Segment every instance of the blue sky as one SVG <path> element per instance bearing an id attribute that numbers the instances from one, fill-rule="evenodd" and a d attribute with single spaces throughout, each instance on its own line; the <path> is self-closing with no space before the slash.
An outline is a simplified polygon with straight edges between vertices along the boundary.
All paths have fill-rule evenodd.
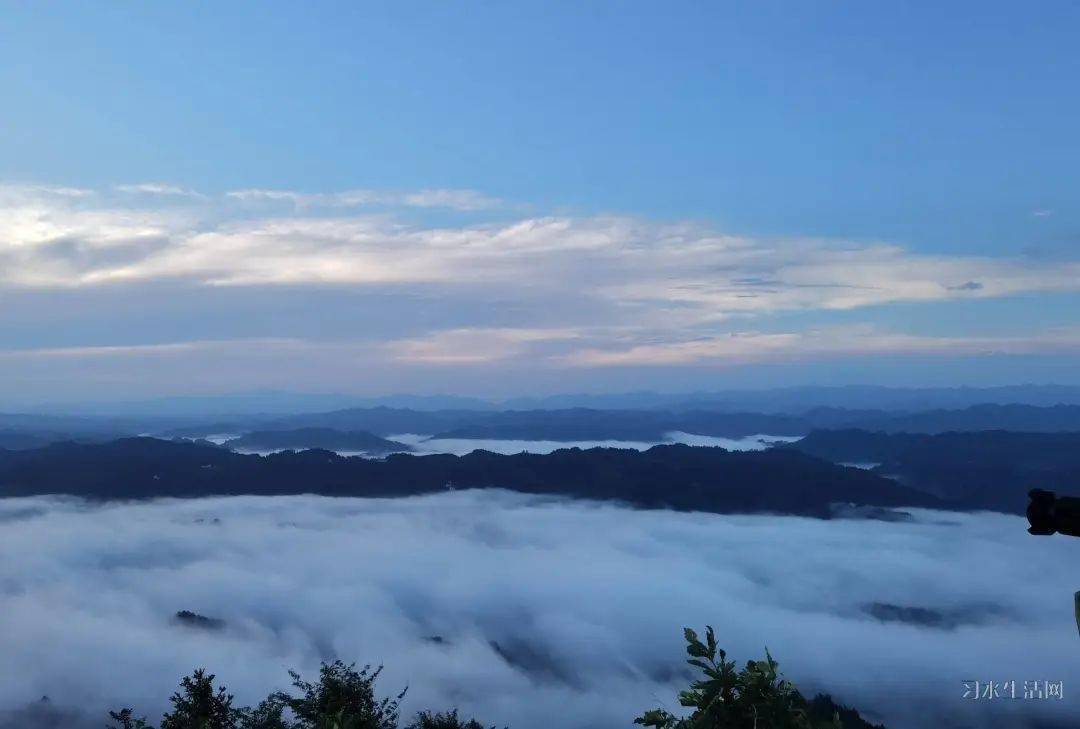
<path id="1" fill-rule="evenodd" d="M 850 380 L 913 384 L 1079 381 L 1080 215 L 1077 211 L 1080 7 L 1073 3 L 393 3 L 4 4 L 0 24 L 0 183 L 0 353 L 0 398 L 228 391 L 253 386 L 374 393 L 396 389 L 500 395 L 535 389 L 762 385 Z"/>

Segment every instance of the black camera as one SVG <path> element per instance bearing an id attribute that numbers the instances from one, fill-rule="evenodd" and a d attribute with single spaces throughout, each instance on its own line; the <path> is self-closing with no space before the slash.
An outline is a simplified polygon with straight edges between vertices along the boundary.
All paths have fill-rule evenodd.
<path id="1" fill-rule="evenodd" d="M 1057 533 L 1080 537 L 1080 498 L 1072 497 L 1059 497 L 1053 492 L 1040 489 L 1034 489 L 1029 492 L 1030 502 L 1027 508 L 1027 515 L 1030 525 L 1028 532 L 1034 535 L 1050 535 Z"/>

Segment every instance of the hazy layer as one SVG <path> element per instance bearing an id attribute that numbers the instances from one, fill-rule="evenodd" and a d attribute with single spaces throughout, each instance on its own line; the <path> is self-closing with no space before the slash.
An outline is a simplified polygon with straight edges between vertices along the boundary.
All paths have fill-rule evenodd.
<path id="1" fill-rule="evenodd" d="M 735 451 L 762 450 L 772 443 L 798 441 L 799 437 L 779 436 L 760 434 L 736 439 L 701 435 L 673 431 L 665 434 L 665 439 L 657 441 L 599 440 L 564 441 L 544 440 L 498 439 L 435 438 L 421 434 L 393 434 L 385 437 L 390 440 L 409 445 L 416 454 L 442 454 L 465 455 L 476 450 L 483 450 L 508 455 L 524 452 L 546 454 L 562 448 L 616 448 L 646 450 L 656 445 L 679 443 L 697 446 L 715 446 Z M 235 436 L 217 434 L 206 436 L 206 440 L 220 444 Z M 274 450 L 237 448 L 236 452 L 264 455 L 275 452 Z M 337 450 L 338 455 L 368 457 L 365 451 Z"/>
<path id="2" fill-rule="evenodd" d="M 425 435 L 409 434 L 390 435 L 388 439 L 408 444 L 418 453 L 445 453 L 464 455 L 478 449 L 504 454 L 516 454 L 524 451 L 543 454 L 562 448 L 580 448 L 585 449 L 599 447 L 645 450 L 659 444 L 681 443 L 698 446 L 717 446 L 732 450 L 762 450 L 771 442 L 792 442 L 799 438 L 765 435 L 755 435 L 737 439 L 714 437 L 674 431 L 666 434 L 663 441 L 594 440 L 587 441 L 516 440 L 510 439 L 463 439 L 431 438 Z"/>
<path id="3" fill-rule="evenodd" d="M 766 643 L 789 676 L 809 692 L 825 689 L 896 726 L 944 726 L 943 713 L 967 727 L 1022 726 L 1017 714 L 1080 718 L 1074 695 L 1080 675 L 1072 610 L 1077 545 L 1064 538 L 1031 538 L 1022 519 L 1004 515 L 919 512 L 916 524 L 634 511 L 610 505 L 533 498 L 499 491 L 468 491 L 397 500 L 248 497 L 91 506 L 78 501 L 44 498 L 0 500 L 0 715 L 48 694 L 56 703 L 105 708 L 131 704 L 155 716 L 183 673 L 204 665 L 223 678 L 242 703 L 285 685 L 289 666 L 311 675 L 326 657 L 386 664 L 384 692 L 410 685 L 405 711 L 456 706 L 491 723 L 522 729 L 547 729 L 552 706 L 575 727 L 626 727 L 641 710 L 660 703 L 677 710 L 676 691 L 683 684 L 681 626 L 711 624 L 738 661 L 762 656 Z M 963 680 L 1064 679 L 1066 701 L 966 702 L 960 699 Z M 949 629 L 876 621 L 863 608 L 873 602 L 936 610 L 958 625 Z M 181 608 L 228 621 L 223 634 L 174 626 L 169 618 Z M 86 717 L 87 726 L 100 727 L 102 714 Z"/>

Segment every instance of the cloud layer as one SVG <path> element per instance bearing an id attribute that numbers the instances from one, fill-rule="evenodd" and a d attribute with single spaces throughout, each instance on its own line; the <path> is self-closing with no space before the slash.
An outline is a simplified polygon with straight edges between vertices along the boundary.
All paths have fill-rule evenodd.
<path id="1" fill-rule="evenodd" d="M 406 711 L 456 705 L 490 722 L 522 729 L 547 727 L 550 708 L 558 705 L 573 727 L 624 727 L 648 705 L 676 706 L 675 691 L 683 683 L 680 627 L 712 623 L 734 658 L 759 657 L 767 644 L 789 676 L 808 691 L 827 690 L 896 726 L 1019 727 L 1040 716 L 1075 725 L 1080 713 L 1069 691 L 1077 679 L 1071 597 L 1075 584 L 1071 548 L 1065 539 L 1028 537 L 1021 519 L 1002 515 L 921 513 L 915 524 L 649 512 L 487 491 L 394 500 L 330 499 L 311 497 L 213 499 L 103 505 L 44 498 L 0 501 L 0 549 L 20 557 L 0 563 L 0 711 L 16 710 L 47 693 L 58 706 L 104 707 L 133 704 L 154 715 L 180 675 L 201 664 L 217 672 L 244 703 L 285 685 L 288 666 L 310 674 L 322 659 L 339 657 L 386 664 L 384 692 L 410 685 Z M 964 702 L 962 681 L 967 680 L 1065 680 L 1065 701 Z M 935 610 L 959 624 L 942 629 L 880 620 L 865 612 L 871 602 Z M 194 631 L 169 622 L 181 608 L 228 621 L 223 634 Z"/>
<path id="2" fill-rule="evenodd" d="M 666 224 L 619 216 L 513 218 L 490 223 L 420 224 L 389 212 L 396 208 L 440 208 L 459 211 L 499 210 L 500 202 L 469 190 L 428 190 L 406 193 L 386 193 L 366 190 L 318 194 L 269 190 L 239 190 L 214 198 L 162 182 L 118 186 L 119 196 L 66 188 L 0 187 L 0 250 L 5 258 L 2 282 L 10 286 L 83 286 L 113 282 L 177 278 L 208 285 L 432 283 L 522 285 L 555 291 L 573 285 L 589 287 L 597 297 L 622 305 L 650 302 L 688 308 L 705 320 L 738 313 L 806 309 L 848 309 L 894 302 L 1001 296 L 1015 293 L 1077 290 L 1080 263 L 1048 264 L 983 257 L 918 255 L 895 245 L 820 240 L 760 239 L 727 235 L 700 224 Z M 164 205 L 159 197 L 196 198 L 205 202 Z M 130 195 L 152 198 L 137 205 Z"/>
<path id="3" fill-rule="evenodd" d="M 971 305 L 1014 297 L 1080 294 L 1080 261 L 921 253 L 883 242 L 759 238 L 725 233 L 705 224 L 653 221 L 618 215 L 526 215 L 524 209 L 469 190 L 306 192 L 252 189 L 210 195 L 159 181 L 97 190 L 35 186 L 0 186 L 0 291 L 16 329 L 34 329 L 37 318 L 29 303 L 42 296 L 75 298 L 89 307 L 48 313 L 48 324 L 60 319 L 73 332 L 104 303 L 126 295 L 142 311 L 138 327 L 118 329 L 125 335 L 59 337 L 10 337 L 1 358 L 75 356 L 124 358 L 145 355 L 143 347 L 180 346 L 178 356 L 208 340 L 218 350 L 270 347 L 267 351 L 350 352 L 367 367 L 459 367 L 525 364 L 550 370 L 573 368 L 664 367 L 899 355 L 1071 354 L 1080 350 L 1080 323 L 1060 316 L 1045 324 L 996 325 L 991 316 L 978 336 L 960 325 L 897 329 L 891 308 L 916 305 Z M 329 314 L 324 307 L 301 299 L 332 295 L 344 301 L 330 317 L 353 317 L 341 326 L 311 336 Z M 293 302 L 286 318 L 271 321 L 259 306 L 270 297 Z M 392 316 L 394 330 L 374 332 L 371 324 Z M 233 322 L 226 335 L 208 336 L 223 320 Z M 213 300 L 227 303 L 231 310 L 206 311 Z"/>

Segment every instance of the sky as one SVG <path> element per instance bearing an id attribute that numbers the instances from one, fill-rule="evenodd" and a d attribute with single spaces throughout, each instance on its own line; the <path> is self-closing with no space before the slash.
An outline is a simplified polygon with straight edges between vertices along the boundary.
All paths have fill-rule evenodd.
<path id="1" fill-rule="evenodd" d="M 1067 2 L 1017 3 L 463 3 L 55 4 L 2 3 L 0 33 L 0 405 L 275 389 L 372 395 L 402 392 L 506 396 L 574 391 L 714 389 L 802 384 L 989 385 L 1029 382 L 1080 384 L 1080 215 L 1077 197 L 1080 7 Z"/>
<path id="2" fill-rule="evenodd" d="M 644 710 L 659 707 L 681 713 L 676 695 L 688 686 L 682 628 L 714 625 L 719 644 L 740 667 L 770 651 L 786 677 L 809 695 L 826 690 L 876 722 L 915 729 L 1043 729 L 1076 727 L 1080 709 L 1069 693 L 1078 676 L 1071 594 L 1075 586 L 1075 546 L 1062 537 L 1032 539 L 1022 517 L 1002 514 L 914 511 L 912 521 L 896 522 L 652 511 L 488 490 L 455 492 L 400 499 L 346 499 L 309 496 L 215 498 L 92 504 L 55 496 L 0 502 L 0 548 L 22 558 L 0 562 L 0 642 L 0 727 L 7 729 L 101 729 L 106 709 L 128 706 L 156 720 L 182 676 L 203 665 L 243 704 L 254 704 L 273 690 L 287 689 L 290 667 L 310 680 L 322 659 L 386 665 L 377 687 L 380 695 L 395 695 L 407 685 L 402 724 L 421 709 L 461 711 L 489 726 L 546 729 L 555 706 L 566 729 L 629 727 Z M 1016 700 L 964 701 L 964 681 L 1016 682 Z M 221 632 L 186 629 L 171 620 L 181 609 L 226 622 Z M 1063 699 L 1023 699 L 1024 683 L 1064 682 Z M 82 710 L 76 717 L 50 724 L 33 720 L 42 695 L 59 711 Z M 906 610 L 924 623 L 897 620 Z"/>

